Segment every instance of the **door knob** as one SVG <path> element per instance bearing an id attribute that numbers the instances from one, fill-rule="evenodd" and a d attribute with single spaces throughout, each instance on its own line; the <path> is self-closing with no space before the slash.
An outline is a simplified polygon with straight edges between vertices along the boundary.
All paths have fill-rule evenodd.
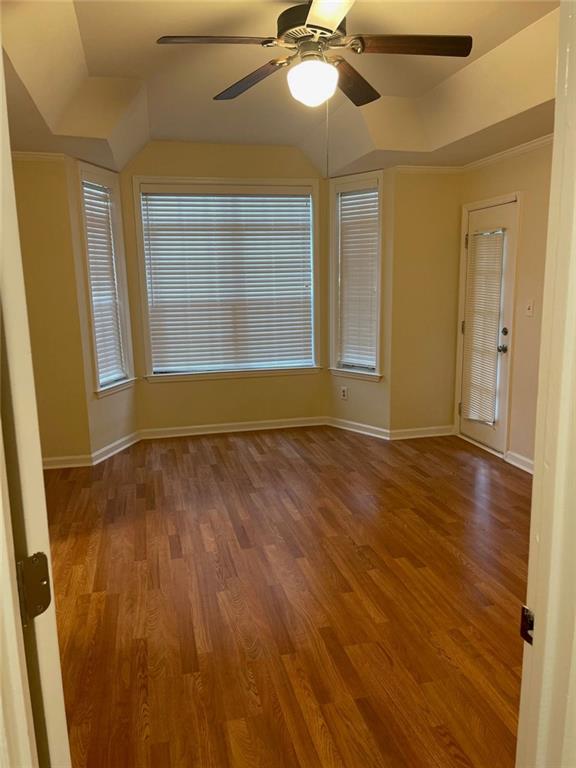
<path id="1" fill-rule="evenodd" d="M 500 353 L 507 353 L 508 349 L 508 346 L 504 344 L 497 346 L 497 351 Z"/>

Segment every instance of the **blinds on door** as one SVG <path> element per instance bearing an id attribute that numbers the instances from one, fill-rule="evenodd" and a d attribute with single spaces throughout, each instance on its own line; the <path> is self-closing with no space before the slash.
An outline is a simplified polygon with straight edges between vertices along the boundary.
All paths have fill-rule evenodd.
<path id="1" fill-rule="evenodd" d="M 99 387 L 105 387 L 129 378 L 122 334 L 122 327 L 117 275 L 117 269 L 112 220 L 112 190 L 106 186 L 84 180 L 82 184 L 84 217 L 87 249 L 90 293 L 96 356 L 96 362 Z"/>
<path id="2" fill-rule="evenodd" d="M 314 366 L 313 306 L 312 202 L 310 194 L 216 194 L 143 192 L 141 198 L 150 341 L 153 373 L 174 373 L 250 370 Z"/>
<path id="3" fill-rule="evenodd" d="M 337 367 L 375 371 L 377 363 L 379 272 L 379 194 L 377 188 L 359 191 L 341 192 L 337 195 L 339 280 L 338 285 L 338 353 Z"/>
<path id="4" fill-rule="evenodd" d="M 499 361 L 498 344 L 500 335 L 501 297 L 505 240 L 505 231 L 501 229 L 496 231 L 475 233 L 470 236 L 466 282 L 463 352 L 462 417 L 488 424 L 495 424 L 497 417 L 497 396 Z"/>

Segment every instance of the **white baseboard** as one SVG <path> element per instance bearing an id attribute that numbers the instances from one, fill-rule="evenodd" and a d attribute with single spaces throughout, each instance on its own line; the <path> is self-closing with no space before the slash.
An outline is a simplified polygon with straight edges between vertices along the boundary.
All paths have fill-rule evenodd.
<path id="1" fill-rule="evenodd" d="M 119 439 L 89 455 L 54 457 L 47 457 L 43 459 L 44 469 L 54 469 L 93 466 L 97 464 L 142 440 L 159 439 L 165 438 L 264 430 L 284 429 L 301 427 L 326 425 L 328 420 L 324 417 L 305 417 L 299 418 L 245 422 L 238 422 L 181 427 L 153 428 L 138 431 Z"/>
<path id="2" fill-rule="evenodd" d="M 399 440 L 419 438 L 446 436 L 455 434 L 455 429 L 454 425 L 445 425 L 443 426 L 435 426 L 431 427 L 391 430 L 390 435 L 390 440 Z"/>
<path id="3" fill-rule="evenodd" d="M 387 440 L 400 440 L 451 435 L 454 434 L 454 426 L 450 425 L 405 429 L 391 430 L 387 429 L 341 419 L 328 417 L 325 422 L 328 425 L 338 428 Z"/>
<path id="4" fill-rule="evenodd" d="M 304 417 L 298 418 L 244 422 L 238 422 L 181 427 L 144 429 L 138 432 L 138 439 L 152 439 L 187 436 L 203 435 L 252 431 L 280 429 L 326 425 L 326 418 L 320 417 Z"/>
<path id="5" fill-rule="evenodd" d="M 534 469 L 534 464 L 533 460 L 526 457 L 522 455 L 509 451 L 504 455 L 505 460 L 509 463 L 533 475 Z"/>
<path id="6" fill-rule="evenodd" d="M 387 440 L 390 440 L 390 431 L 387 429 L 332 417 L 326 417 L 323 422 L 324 425 L 334 427 L 340 429 L 374 437 Z"/>
<path id="7" fill-rule="evenodd" d="M 119 452 L 137 443 L 141 439 L 138 431 L 119 439 L 108 445 L 92 453 L 92 465 L 96 465 Z"/>
<path id="8" fill-rule="evenodd" d="M 457 436 L 461 439 L 476 446 L 477 447 L 505 461 L 510 464 L 527 472 L 533 475 L 533 460 L 519 454 L 509 451 L 508 451 L 503 454 L 496 451 L 487 446 L 460 433 L 456 432 Z"/>
<path id="9" fill-rule="evenodd" d="M 81 467 L 92 466 L 93 462 L 90 454 L 86 455 L 65 456 L 55 457 L 43 457 L 43 469 L 55 469 Z"/>
<path id="10" fill-rule="evenodd" d="M 95 465 L 138 442 L 144 440 L 238 432 L 317 426 L 328 426 L 386 440 L 400 440 L 451 435 L 456 433 L 453 425 L 392 430 L 338 418 L 328 417 L 304 417 L 298 418 L 244 422 L 237 422 L 179 427 L 151 428 L 138 431 L 120 439 L 88 455 L 78 456 L 52 457 L 44 458 L 44 469 L 89 466 Z M 505 458 L 508 462 L 528 471 L 532 472 L 532 461 L 517 454 L 508 453 Z"/>

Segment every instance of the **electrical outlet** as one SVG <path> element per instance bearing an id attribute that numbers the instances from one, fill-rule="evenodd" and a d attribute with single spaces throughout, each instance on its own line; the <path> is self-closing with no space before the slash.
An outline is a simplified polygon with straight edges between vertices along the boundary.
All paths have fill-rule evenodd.
<path id="1" fill-rule="evenodd" d="M 349 393 L 348 391 L 348 387 L 346 386 L 341 386 L 339 392 L 340 390 L 340 399 L 344 400 L 348 400 Z"/>

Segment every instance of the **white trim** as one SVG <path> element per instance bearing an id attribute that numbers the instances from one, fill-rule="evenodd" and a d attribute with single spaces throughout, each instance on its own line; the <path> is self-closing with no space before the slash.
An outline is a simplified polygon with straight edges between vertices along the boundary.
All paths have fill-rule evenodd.
<path id="1" fill-rule="evenodd" d="M 240 432 L 281 429 L 311 426 L 321 426 L 327 424 L 327 419 L 323 417 L 304 417 L 299 418 L 243 422 L 174 427 L 150 428 L 134 432 L 88 455 L 49 457 L 44 458 L 43 463 L 45 469 L 55 469 L 75 467 L 93 466 L 109 458 L 142 440 L 161 439 L 165 438 Z"/>
<path id="2" fill-rule="evenodd" d="M 446 436 L 454 434 L 454 425 L 449 425 L 415 428 L 391 430 L 384 428 L 332 417 L 328 417 L 324 421 L 325 425 L 381 439 L 394 441 L 399 440 Z"/>
<path id="3" fill-rule="evenodd" d="M 510 318 L 508 325 L 511 341 L 514 336 L 514 330 L 518 253 L 520 238 L 521 217 L 523 210 L 523 195 L 519 191 L 462 205 L 458 306 L 457 333 L 457 349 L 455 374 L 454 415 L 455 433 L 467 440 L 461 432 L 460 405 L 462 393 L 463 337 L 461 330 L 464 319 L 466 275 L 468 252 L 466 246 L 466 239 L 469 228 L 469 215 L 473 212 L 511 203 L 516 203 L 516 227 L 515 246 L 513 250 L 508 256 L 512 261 L 511 271 L 513 283 L 510 289 Z M 511 399 L 514 365 L 514 351 L 512 346 L 509 365 L 505 407 L 506 421 L 504 444 L 504 453 L 508 450 Z"/>
<path id="4" fill-rule="evenodd" d="M 469 443 L 501 459 L 504 459 L 504 454 L 499 452 L 484 444 L 460 432 L 457 426 L 455 432 L 456 436 L 464 441 Z"/>
<path id="5" fill-rule="evenodd" d="M 324 425 L 373 437 L 386 440 L 390 440 L 390 430 L 384 428 L 332 417 L 327 417 L 324 421 Z"/>
<path id="6" fill-rule="evenodd" d="M 543 136 L 480 159 L 461 166 L 463 171 L 467 171 L 472 170 L 532 151 L 534 151 L 542 147 L 551 145 L 555 134 L 551 133 Z"/>
<path id="7" fill-rule="evenodd" d="M 172 427 L 151 428 L 140 430 L 124 437 L 88 455 L 53 457 L 45 457 L 44 462 L 44 469 L 54 469 L 95 465 L 142 440 L 241 432 L 283 429 L 316 426 L 329 426 L 387 440 L 400 440 L 424 437 L 443 436 L 454 434 L 454 427 L 450 425 L 434 427 L 427 427 L 392 431 L 383 428 L 332 417 L 301 417 L 297 418 L 239 422 Z"/>
<path id="8" fill-rule="evenodd" d="M 115 393 L 122 390 L 134 387 L 136 380 L 135 376 L 109 385 L 98 390 L 94 393 L 97 398 L 102 398 Z"/>
<path id="9" fill-rule="evenodd" d="M 560 2 L 559 41 L 554 145 L 543 301 L 535 446 L 535 471 L 532 500 L 527 596 L 526 602 L 535 615 L 534 645 L 524 644 L 524 651 L 516 768 L 543 768 L 576 766 L 576 563 L 574 555 L 576 536 L 576 497 L 574 491 L 576 472 L 576 423 L 574 405 L 576 376 L 576 131 L 576 1 Z"/>
<path id="10" fill-rule="evenodd" d="M 533 460 L 520 454 L 509 451 L 501 453 L 457 431 L 455 431 L 456 436 L 465 441 L 497 457 L 518 468 L 531 474 L 533 474 Z"/>
<path id="11" fill-rule="evenodd" d="M 455 425 L 450 425 L 405 429 L 391 430 L 390 435 L 390 440 L 399 440 L 419 438 L 434 437 L 447 436 L 455 434 Z"/>
<path id="12" fill-rule="evenodd" d="M 470 162 L 462 165 L 397 165 L 392 168 L 400 173 L 437 174 L 459 174 L 464 173 L 536 150 L 542 147 L 551 145 L 553 141 L 553 134 L 546 134 L 546 135 Z"/>
<path id="13" fill-rule="evenodd" d="M 41 449 L 24 279 L 9 144 L 3 64 L 0 59 L 0 145 L 2 192 L 0 219 L 2 251 L 2 278 L 0 282 L 0 301 L 2 306 L 3 352 L 8 374 L 2 381 L 3 404 L 7 403 L 6 390 L 10 396 L 10 405 L 6 407 L 11 427 L 6 453 L 0 457 L 0 538 L 9 535 L 0 547 L 0 575 L 3 587 L 0 626 L 0 678 L 0 740 L 8 726 L 8 741 L 0 743 L 0 761 L 3 765 L 32 767 L 38 764 L 34 741 L 30 702 L 34 714 L 43 711 L 43 723 L 36 724 L 42 736 L 42 764 L 70 768 L 71 764 L 54 601 L 34 622 L 35 646 L 33 665 L 36 671 L 34 682 L 26 680 L 23 642 L 16 587 L 14 560 L 39 551 L 51 553 L 45 492 L 42 474 Z M 19 536 L 11 536 L 11 516 L 17 523 Z M 48 582 L 53 594 L 52 566 L 49 561 Z M 7 499 L 11 500 L 12 516 L 7 509 Z M 5 674 L 4 664 L 10 664 L 9 674 Z M 9 757 L 8 762 L 3 759 L 6 751 Z M 5 581 L 6 569 L 11 572 Z"/>
<path id="14" fill-rule="evenodd" d="M 533 475 L 534 469 L 534 461 L 520 454 L 515 453 L 511 451 L 507 451 L 504 456 L 504 459 L 509 463 Z"/>
<path id="15" fill-rule="evenodd" d="M 144 377 L 145 380 L 150 383 L 168 383 L 204 380 L 223 379 L 253 378 L 273 376 L 310 375 L 317 374 L 323 369 L 320 365 L 313 366 L 258 369 L 249 370 L 204 372 L 181 374 L 171 374 L 167 373 L 157 374 L 151 374 Z"/>
<path id="16" fill-rule="evenodd" d="M 43 466 L 44 470 L 67 468 L 85 467 L 92 466 L 93 462 L 90 453 L 85 455 L 60 456 L 52 457 L 43 457 Z"/>
<path id="17" fill-rule="evenodd" d="M 15 160 L 24 161 L 64 161 L 70 157 L 62 153 L 34 152 L 18 151 L 14 150 L 11 154 Z"/>
<path id="18" fill-rule="evenodd" d="M 229 193 L 246 193 L 248 188 L 251 192 L 285 194 L 297 191 L 311 195 L 312 211 L 312 299 L 313 303 L 312 312 L 313 319 L 312 340 L 315 367 L 322 367 L 320 338 L 321 304 L 320 266 L 321 256 L 320 225 L 320 187 L 318 178 L 300 179 L 242 179 L 147 176 L 134 175 L 132 179 L 132 186 L 137 252 L 137 268 L 139 279 L 140 317 L 145 366 L 145 376 L 149 381 L 159 376 L 153 372 L 152 354 L 150 341 L 148 299 L 144 247 L 141 196 L 143 190 L 160 189 L 164 191 L 177 191 L 212 192 L 225 190 Z M 230 374 L 235 375 L 236 371 L 208 372 L 196 374 L 192 372 L 185 375 L 193 378 Z M 268 372 L 276 369 L 264 369 Z"/>
<path id="19" fill-rule="evenodd" d="M 81 232 L 83 255 L 83 278 L 85 289 L 82 294 L 87 302 L 92 354 L 93 390 L 97 398 L 131 385 L 134 380 L 134 364 L 132 343 L 131 316 L 129 300 L 123 227 L 122 200 L 118 173 L 83 162 L 77 162 L 78 182 L 79 211 L 81 218 Z M 111 207 L 114 260 L 116 272 L 120 325 L 121 343 L 123 350 L 126 378 L 106 386 L 100 385 L 99 372 L 90 276 L 83 189 L 81 184 L 85 181 L 98 184 L 111 189 Z"/>
<path id="20" fill-rule="evenodd" d="M 477 211 L 508 204 L 510 203 L 519 202 L 521 195 L 519 192 L 514 192 L 491 198 L 464 204 L 463 207 L 464 211 L 468 214 Z"/>
<path id="21" fill-rule="evenodd" d="M 330 368 L 329 371 L 332 376 L 347 378 L 363 379 L 378 382 L 383 378 L 383 374 L 369 371 L 364 371 L 359 369 L 343 368 Z"/>
<path id="22" fill-rule="evenodd" d="M 383 288 L 382 283 L 384 270 L 382 264 L 383 252 L 384 204 L 384 183 L 383 170 L 352 175 L 329 180 L 329 284 L 330 306 L 329 310 L 330 358 L 330 371 L 342 375 L 356 374 L 356 377 L 378 379 L 382 378 L 382 300 Z M 339 232 L 337 210 L 337 195 L 342 192 L 359 191 L 367 189 L 376 189 L 378 193 L 379 233 L 377 261 L 377 284 L 378 288 L 377 299 L 376 361 L 375 370 L 371 372 L 351 369 L 338 368 L 339 327 Z"/>
<path id="23" fill-rule="evenodd" d="M 106 459 L 111 457 L 117 453 L 128 448 L 141 440 L 139 432 L 135 432 L 123 437 L 104 447 L 92 453 L 91 458 L 91 464 L 94 465 L 98 464 Z"/>
<path id="24" fill-rule="evenodd" d="M 398 165 L 392 167 L 390 170 L 396 171 L 400 174 L 459 174 L 463 172 L 466 166 L 460 166 L 448 165 L 444 166 L 432 165 Z"/>
<path id="25" fill-rule="evenodd" d="M 146 440 L 175 437 L 196 436 L 225 433 L 271 430 L 326 425 L 326 419 L 321 417 L 304 417 L 298 418 L 244 422 L 238 422 L 166 428 L 152 428 L 141 430 L 138 434 L 139 439 Z"/>

